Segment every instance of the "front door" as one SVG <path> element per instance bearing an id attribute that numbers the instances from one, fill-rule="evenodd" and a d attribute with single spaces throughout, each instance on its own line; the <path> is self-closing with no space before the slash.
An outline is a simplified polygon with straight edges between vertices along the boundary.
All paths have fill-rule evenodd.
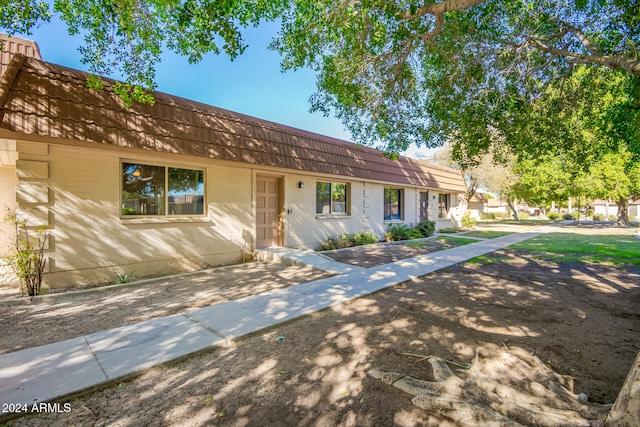
<path id="1" fill-rule="evenodd" d="M 420 221 L 423 221 L 428 220 L 428 212 L 429 208 L 428 203 L 428 192 L 420 192 Z"/>
<path id="2" fill-rule="evenodd" d="M 257 176 L 256 181 L 256 247 L 264 247 L 279 244 L 278 223 L 278 210 L 279 206 L 278 191 L 278 178 L 265 176 Z"/>

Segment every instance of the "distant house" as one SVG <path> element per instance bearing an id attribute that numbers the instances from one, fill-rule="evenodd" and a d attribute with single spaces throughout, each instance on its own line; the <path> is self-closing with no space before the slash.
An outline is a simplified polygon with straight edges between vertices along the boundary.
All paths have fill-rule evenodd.
<path id="1" fill-rule="evenodd" d="M 33 225 L 47 224 L 51 232 L 48 269 L 44 282 L 50 286 L 113 280 L 115 272 L 135 270 L 138 276 L 182 271 L 237 262 L 256 248 L 275 245 L 313 249 L 329 236 L 366 230 L 383 237 L 390 223 L 414 224 L 423 219 L 438 221 L 438 227 L 451 226 L 450 212 L 466 185 L 457 171 L 401 156 L 396 163 L 384 157 L 380 151 L 161 93 L 155 93 L 155 104 L 123 108 L 108 79 L 101 93 L 88 89 L 85 73 L 13 53 L 0 80 L 0 206 L 16 209 Z"/>
<path id="2" fill-rule="evenodd" d="M 602 215 L 607 219 L 612 216 L 616 217 L 618 213 L 618 208 L 615 202 L 607 200 L 596 199 L 592 203 L 594 215 L 598 214 Z M 640 200 L 637 200 L 629 204 L 628 209 L 628 216 L 635 218 L 640 218 Z"/>

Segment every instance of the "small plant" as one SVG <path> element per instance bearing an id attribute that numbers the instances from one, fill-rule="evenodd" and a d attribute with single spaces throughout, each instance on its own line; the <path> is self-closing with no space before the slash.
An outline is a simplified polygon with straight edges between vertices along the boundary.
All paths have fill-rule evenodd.
<path id="1" fill-rule="evenodd" d="M 471 230 L 475 229 L 476 225 L 476 219 L 472 217 L 471 216 L 471 212 L 467 210 L 461 219 L 461 223 L 462 227 L 466 230 Z"/>
<path id="2" fill-rule="evenodd" d="M 556 211 L 551 211 L 546 213 L 547 218 L 551 220 L 557 220 L 560 216 L 560 214 Z"/>
<path id="3" fill-rule="evenodd" d="M 604 214 L 599 213 L 595 213 L 594 215 L 593 213 L 593 220 L 596 221 L 604 221 L 605 217 Z"/>
<path id="4" fill-rule="evenodd" d="M 458 230 L 456 228 L 450 227 L 448 228 L 443 228 L 439 230 L 439 233 L 447 234 L 452 233 L 457 233 Z"/>
<path id="5" fill-rule="evenodd" d="M 43 276 L 47 259 L 45 258 L 44 254 L 49 235 L 47 226 L 29 227 L 25 220 L 20 219 L 14 210 L 7 210 L 4 218 L 4 222 L 8 222 L 14 227 L 15 235 L 13 242 L 13 249 L 14 255 L 8 258 L 9 264 L 20 282 L 20 289 L 22 293 L 26 290 L 27 296 L 33 296 L 40 295 Z"/>
<path id="6" fill-rule="evenodd" d="M 321 246 L 319 250 L 331 250 L 371 244 L 378 242 L 378 237 L 372 233 L 365 231 L 363 231 L 357 234 L 347 233 L 342 233 L 341 235 L 327 238 Z"/>
<path id="7" fill-rule="evenodd" d="M 415 228 L 421 235 L 423 237 L 428 237 L 434 234 L 436 225 L 437 224 L 433 221 L 426 220 L 418 222 L 418 223 Z"/>
<path id="8" fill-rule="evenodd" d="M 492 213 L 482 213 L 480 217 L 481 217 L 482 220 L 494 220 L 497 218 L 496 213 L 490 212 Z"/>
<path id="9" fill-rule="evenodd" d="M 412 228 L 405 224 L 390 224 L 386 236 L 386 241 L 394 241 L 409 240 L 423 237 L 421 233 L 416 228 Z"/>
<path id="10" fill-rule="evenodd" d="M 135 270 L 133 270 L 129 272 L 123 271 L 119 273 L 115 273 L 116 277 L 115 283 L 119 284 L 123 284 L 128 283 L 134 280 L 135 276 Z"/>
<path id="11" fill-rule="evenodd" d="M 575 218 L 573 214 L 569 213 L 565 213 L 563 216 L 563 219 L 566 220 L 575 220 Z"/>

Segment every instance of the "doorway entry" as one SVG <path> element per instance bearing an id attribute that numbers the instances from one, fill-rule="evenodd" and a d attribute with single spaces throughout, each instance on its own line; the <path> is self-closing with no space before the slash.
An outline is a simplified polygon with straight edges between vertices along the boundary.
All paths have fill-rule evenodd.
<path id="1" fill-rule="evenodd" d="M 280 244 L 282 221 L 280 213 L 281 211 L 281 199 L 280 194 L 281 178 L 270 176 L 258 175 L 256 178 L 256 247 L 266 247 Z"/>

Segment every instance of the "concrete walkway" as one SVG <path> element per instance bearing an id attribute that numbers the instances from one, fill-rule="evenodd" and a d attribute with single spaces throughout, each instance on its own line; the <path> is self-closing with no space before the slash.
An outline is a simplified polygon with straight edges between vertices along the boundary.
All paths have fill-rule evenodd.
<path id="1" fill-rule="evenodd" d="M 245 298 L 189 311 L 182 314 L 159 318 L 51 344 L 0 355 L 0 405 L 30 405 L 54 400 L 92 388 L 101 384 L 131 376 L 154 366 L 174 360 L 205 349 L 223 345 L 229 341 L 355 298 L 361 297 L 483 254 L 489 253 L 528 239 L 547 231 L 548 227 L 542 227 L 531 232 L 513 234 L 399 261 L 367 269 L 339 263 L 314 252 L 272 247 L 258 257 L 264 259 L 279 259 L 301 264 L 307 264 L 339 275 Z M 0 413 L 0 420 L 12 414 Z"/>

